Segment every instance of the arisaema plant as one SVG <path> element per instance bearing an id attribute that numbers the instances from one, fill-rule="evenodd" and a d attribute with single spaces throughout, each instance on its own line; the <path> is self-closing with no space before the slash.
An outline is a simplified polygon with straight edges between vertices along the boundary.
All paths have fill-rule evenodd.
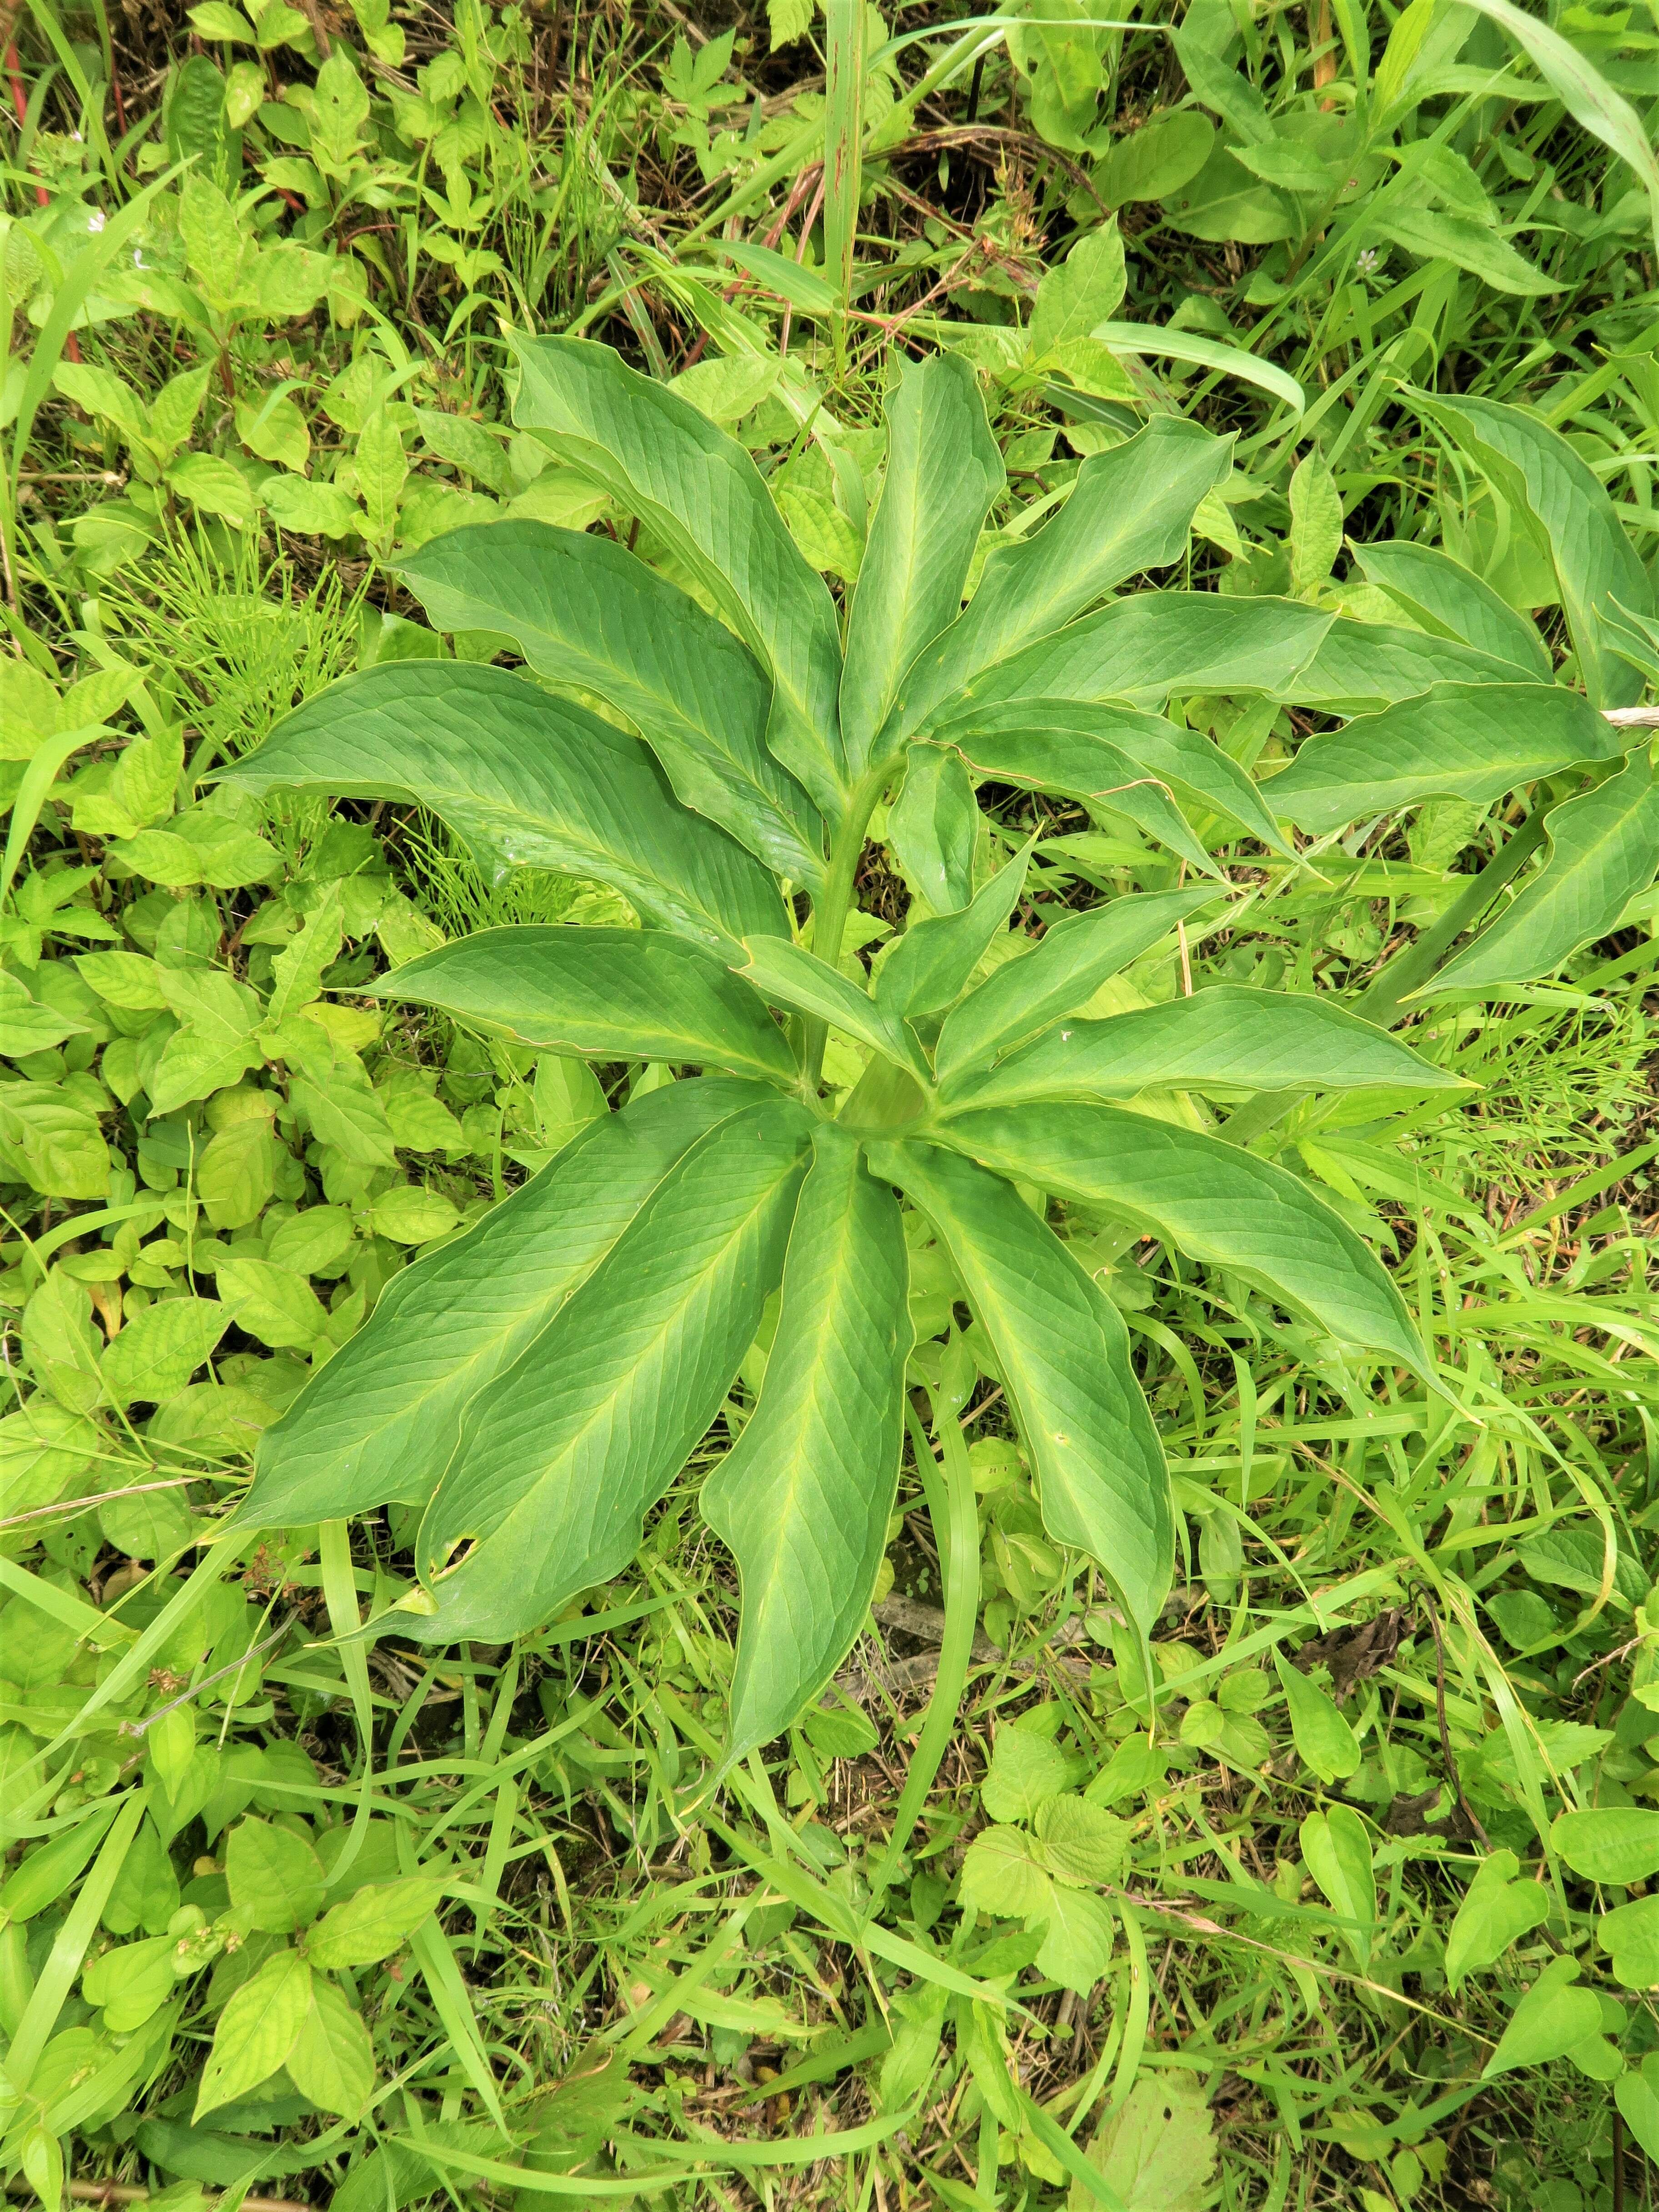
<path id="1" fill-rule="evenodd" d="M 1360 556 L 1402 621 L 1364 623 L 1299 601 L 1121 586 L 1182 559 L 1194 510 L 1231 465 L 1227 442 L 1169 417 L 1086 462 L 1053 519 L 992 551 L 964 607 L 980 536 L 1005 480 L 972 370 L 949 356 L 897 369 L 886 410 L 886 473 L 846 617 L 798 550 L 750 456 L 686 403 L 595 343 L 547 337 L 520 346 L 516 421 L 648 533 L 655 568 L 611 537 L 507 519 L 436 539 L 403 564 L 436 627 L 510 637 L 526 669 L 428 659 L 377 667 L 314 697 L 232 773 L 240 785 L 413 802 L 439 816 L 486 870 L 556 867 L 615 887 L 641 926 L 488 929 L 399 968 L 377 990 L 526 1046 L 680 1073 L 596 1121 L 465 1234 L 409 1269 L 264 1440 L 242 1526 L 313 1522 L 398 1501 L 420 1509 L 409 1634 L 434 1642 L 526 1632 L 629 1564 L 647 1513 L 721 1414 L 778 1292 L 759 1393 L 700 1493 L 742 1579 L 731 1747 L 769 1740 L 829 1678 L 865 1620 L 883 1553 L 907 1425 L 907 1207 L 930 1224 L 1019 1433 L 1052 1536 L 1096 1562 L 1142 1631 L 1155 1620 L 1173 1572 L 1173 1515 L 1164 1455 L 1117 1308 L 1050 1224 L 1067 1204 L 1117 1218 L 1249 1284 L 1375 1365 L 1424 1372 L 1427 1357 L 1392 1279 L 1348 1222 L 1295 1174 L 1240 1141 L 1310 1092 L 1455 1090 L 1455 1081 L 1382 1025 L 1547 840 L 1549 861 L 1442 973 L 1461 988 L 1541 975 L 1610 922 L 1653 866 L 1656 804 L 1646 754 L 1602 712 L 1640 694 L 1614 635 L 1639 640 L 1651 592 L 1601 486 L 1556 434 L 1502 407 L 1461 404 L 1462 435 L 1560 556 L 1582 689 L 1559 681 L 1531 624 L 1443 555 L 1399 544 Z M 1358 1013 L 1325 994 L 1220 985 L 1115 1013 L 1094 1011 L 1103 984 L 1231 893 L 1229 861 L 1290 862 L 1293 825 L 1319 836 L 1438 795 L 1486 800 L 1531 788 L 1533 812 Z M 987 784 L 1103 809 L 1172 856 L 1165 884 L 1037 927 L 1018 921 L 1035 839 L 994 865 L 977 793 Z M 1261 785 L 1170 702 L 1216 692 L 1297 702 L 1333 724 Z M 908 924 L 868 973 L 842 946 L 876 809 L 915 895 Z M 1239 1109 L 1218 1135 L 1158 1103 L 1182 1092 Z"/>

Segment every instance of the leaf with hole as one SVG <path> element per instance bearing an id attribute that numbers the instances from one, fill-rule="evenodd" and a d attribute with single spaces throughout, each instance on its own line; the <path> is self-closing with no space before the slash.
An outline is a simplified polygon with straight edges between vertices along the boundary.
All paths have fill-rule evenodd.
<path id="1" fill-rule="evenodd" d="M 388 1499 L 423 1504 L 457 1446 L 465 1407 L 540 1335 L 626 1230 L 671 1168 L 708 1130 L 765 1094 L 735 1079 L 672 1085 L 589 1123 L 556 1160 L 452 1243 L 397 1276 L 383 1293 L 370 1320 L 311 1381 L 289 1408 L 260 1438 L 254 1481 L 237 1516 L 240 1527 L 289 1527 L 363 1510 Z"/>
<path id="2" fill-rule="evenodd" d="M 423 1641 L 452 1642 L 459 1636 L 505 1637 L 538 1624 L 579 1591 L 621 1571 L 637 1546 L 644 1511 L 659 1498 L 716 1415 L 781 1274 L 811 1126 L 803 1109 L 780 1098 L 719 1122 L 676 1163 L 550 1326 L 470 1402 L 461 1443 L 441 1477 L 418 1531 L 416 1567 L 438 1604 L 435 1614 L 412 1616 L 410 1632 Z"/>

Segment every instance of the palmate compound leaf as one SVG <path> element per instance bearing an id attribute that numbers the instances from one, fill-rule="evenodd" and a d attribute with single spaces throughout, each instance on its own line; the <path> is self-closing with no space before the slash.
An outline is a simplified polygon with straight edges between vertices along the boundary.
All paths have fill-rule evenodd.
<path id="1" fill-rule="evenodd" d="M 869 761 L 871 745 L 887 719 L 904 673 L 923 648 L 957 619 L 980 530 L 1006 482 L 1000 453 L 991 434 L 974 371 L 963 357 L 943 354 L 913 368 L 894 355 L 899 380 L 886 401 L 887 448 L 884 479 L 860 565 L 848 623 L 839 708 L 850 773 L 860 774 Z"/>
<path id="2" fill-rule="evenodd" d="M 1463 1080 L 1430 1064 L 1397 1039 L 1321 997 L 1277 993 L 1242 986 L 1218 985 L 1176 1000 L 1096 1020 L 1066 1022 L 1011 1053 L 991 1070 L 964 1069 L 943 1087 L 949 1111 L 1067 1097 L 1125 1097 L 1152 1086 L 1224 1093 L 1282 1087 L 1328 1091 L 1401 1086 L 1431 1092 L 1468 1089 Z"/>
<path id="3" fill-rule="evenodd" d="M 899 1206 L 890 1190 L 871 1178 L 854 1140 L 830 1123 L 819 1127 L 789 1238 L 778 1326 L 757 1406 L 734 1448 L 718 1463 L 702 1491 L 702 1514 L 738 1561 L 743 1617 L 731 1701 L 729 1759 L 779 1734 L 831 1674 L 866 1619 L 896 1489 L 902 1422 L 904 1369 L 911 1343 L 906 1246 Z"/>
<path id="4" fill-rule="evenodd" d="M 1138 779 L 1145 788 L 1176 790 L 1228 817 L 1273 850 L 1290 851 L 1250 778 L 1208 738 L 1115 701 L 1021 700 L 999 707 L 967 713 L 962 720 L 935 727 L 934 741 L 955 744 L 975 771 L 992 778 L 1127 807 Z"/>
<path id="5" fill-rule="evenodd" d="M 691 942 L 661 932 L 526 925 L 482 931 L 410 962 L 369 987 L 377 994 L 438 1007 L 464 1021 L 504 1033 L 523 1044 L 608 1060 L 639 1060 L 709 1066 L 786 1085 L 796 1077 L 796 1065 L 782 1033 L 757 996 L 718 956 Z"/>
<path id="6" fill-rule="evenodd" d="M 392 1500 L 419 1504 L 427 1501 L 459 1442 L 463 1407 L 536 1338 L 611 1249 L 677 1160 L 719 1123 L 769 1096 L 758 1085 L 727 1078 L 669 1085 L 586 1125 L 557 1158 L 464 1235 L 392 1278 L 368 1321 L 308 1382 L 289 1411 L 260 1437 L 253 1483 L 238 1516 L 238 1528 L 302 1525 L 362 1511 Z"/>
<path id="7" fill-rule="evenodd" d="M 718 947 L 746 935 L 785 931 L 787 922 L 776 884 L 760 862 L 714 825 L 677 805 L 650 756 L 636 739 L 520 676 L 485 665 L 428 661 L 388 664 L 331 684 L 285 719 L 258 750 L 224 773 L 227 782 L 258 793 L 282 787 L 343 797 L 396 799 L 425 805 L 457 831 L 487 872 L 520 866 L 567 871 L 618 889 L 648 921 Z"/>
<path id="8" fill-rule="evenodd" d="M 1586 460 L 1553 428 L 1522 410 L 1489 399 L 1419 395 L 1420 410 L 1446 428 L 1510 503 L 1532 519 L 1549 548 L 1580 669 L 1592 703 L 1599 708 L 1628 705 L 1641 698 L 1641 674 L 1613 653 L 1604 627 L 1620 606 L 1644 614 L 1655 610 L 1654 588 L 1607 492 Z"/>
<path id="9" fill-rule="evenodd" d="M 1281 816 L 1318 836 L 1371 814 L 1435 798 L 1459 798 L 1483 805 L 1520 786 L 1578 763 L 1617 758 L 1629 741 L 1579 694 L 1545 684 L 1439 684 L 1419 695 L 1304 741 L 1290 764 L 1264 786 L 1265 799 Z"/>
<path id="10" fill-rule="evenodd" d="M 826 586 L 802 556 L 750 454 L 680 396 L 627 367 L 611 348 L 580 338 L 545 337 L 514 341 L 520 375 L 514 420 L 605 489 L 666 543 L 717 605 L 774 680 L 768 745 L 829 815 L 840 812 L 848 781 L 836 709 L 842 658 L 836 609 Z"/>
<path id="11" fill-rule="evenodd" d="M 1067 500 L 1053 519 L 1028 538 L 994 549 L 969 609 L 917 657 L 906 674 L 886 733 L 894 741 L 921 730 L 938 708 L 971 687 L 984 672 L 1067 623 L 1127 577 L 1181 558 L 1195 507 L 1231 466 L 1231 443 L 1180 417 L 1160 417 L 1122 445 L 1085 460 Z"/>
<path id="12" fill-rule="evenodd" d="M 927 1217 L 948 1250 L 972 1308 L 985 1329 L 1036 1476 L 1044 1525 L 1055 1540 L 1085 1553 L 1101 1566 L 1143 1630 L 1150 1630 L 1169 1588 L 1173 1566 L 1173 1510 L 1163 1449 L 1130 1360 L 1127 1334 L 1117 1310 L 1007 1182 L 963 1157 L 907 1140 L 872 1149 L 872 1171 L 891 1178 Z"/>
<path id="13" fill-rule="evenodd" d="M 805 1109 L 778 1096 L 718 1124 L 664 1176 L 636 1218 L 550 1324 L 465 1410 L 460 1443 L 428 1505 L 416 1540 L 416 1569 L 437 1602 L 434 1613 L 412 1616 L 409 1632 L 422 1640 L 502 1639 L 538 1625 L 582 1589 L 615 1576 L 637 1549 L 643 1519 L 710 1425 L 756 1333 L 765 1299 L 777 1285 L 813 1125 Z"/>
<path id="14" fill-rule="evenodd" d="M 1549 811 L 1547 856 L 1511 903 L 1475 940 L 1441 968 L 1422 997 L 1449 990 L 1473 990 L 1498 994 L 1508 987 L 1554 973 L 1574 951 L 1613 930 L 1627 902 L 1652 880 L 1659 857 L 1659 787 L 1646 750 L 1637 752 L 1620 773 Z"/>
<path id="15" fill-rule="evenodd" d="M 402 557 L 398 568 L 438 628 L 447 630 L 476 629 L 511 636 L 532 667 L 554 684 L 599 696 L 628 717 L 654 751 L 681 802 L 718 823 L 780 874 L 813 888 L 821 878 L 823 823 L 811 799 L 765 748 L 772 685 L 751 655 L 724 625 L 612 539 L 526 520 L 506 520 L 448 532 Z"/>
<path id="16" fill-rule="evenodd" d="M 1058 1103 L 959 1114 L 932 1132 L 937 1142 L 961 1151 L 1000 1176 L 1109 1212 L 1171 1243 L 1200 1262 L 1230 1269 L 1343 1340 L 1425 1372 L 1425 1350 L 1402 1299 L 1385 1269 L 1359 1237 L 1297 1176 L 1219 1139 L 1113 1106 Z"/>
<path id="17" fill-rule="evenodd" d="M 1100 985 L 1155 945 L 1182 920 L 1225 895 L 1215 887 L 1127 896 L 1050 926 L 1033 951 L 1004 963 L 946 1015 L 935 1048 L 935 1067 L 942 1080 L 968 1068 L 988 1065 L 999 1056 L 1086 1005 Z"/>

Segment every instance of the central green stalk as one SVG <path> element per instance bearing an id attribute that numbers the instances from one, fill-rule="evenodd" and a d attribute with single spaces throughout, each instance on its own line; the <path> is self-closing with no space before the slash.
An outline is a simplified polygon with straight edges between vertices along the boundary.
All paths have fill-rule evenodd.
<path id="1" fill-rule="evenodd" d="M 851 793 L 844 816 L 833 840 L 823 895 L 814 906 L 812 946 L 814 955 L 832 967 L 837 964 L 869 820 L 896 764 L 890 757 L 868 769 Z M 827 1036 L 826 1024 L 817 1017 L 807 1017 L 802 1031 L 804 1074 L 806 1089 L 815 1091 L 820 1080 Z"/>

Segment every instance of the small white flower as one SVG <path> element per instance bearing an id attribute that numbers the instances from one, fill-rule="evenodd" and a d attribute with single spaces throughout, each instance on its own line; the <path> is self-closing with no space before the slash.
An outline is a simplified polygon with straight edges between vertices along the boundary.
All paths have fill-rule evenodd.
<path id="1" fill-rule="evenodd" d="M 1378 267 L 1379 258 L 1377 249 L 1367 246 L 1359 252 L 1356 259 L 1356 269 L 1362 276 L 1374 274 Z"/>
<path id="2" fill-rule="evenodd" d="M 102 231 L 105 226 L 105 216 L 101 211 L 94 210 L 89 215 L 88 226 L 89 233 L 95 234 Z"/>

